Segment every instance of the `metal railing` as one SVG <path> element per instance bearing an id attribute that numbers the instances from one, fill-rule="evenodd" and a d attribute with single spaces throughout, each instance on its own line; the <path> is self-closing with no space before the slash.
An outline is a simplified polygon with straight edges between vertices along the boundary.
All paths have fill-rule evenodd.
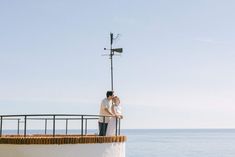
<path id="1" fill-rule="evenodd" d="M 68 125 L 69 121 L 76 120 L 80 122 L 80 133 L 75 133 L 82 136 L 87 135 L 89 129 L 88 126 L 88 121 L 95 120 L 98 124 L 98 120 L 101 116 L 105 122 L 105 117 L 113 117 L 111 116 L 91 115 L 70 114 L 31 114 L 29 115 L 0 115 L 0 137 L 2 137 L 4 128 L 3 125 L 4 124 L 8 121 L 15 121 L 17 122 L 16 127 L 17 135 L 20 135 L 20 131 L 23 131 L 23 136 L 27 137 L 29 131 L 28 126 L 28 122 L 33 120 L 34 121 L 39 121 L 39 120 L 44 122 L 44 134 L 48 136 L 48 121 L 52 121 L 52 133 L 53 137 L 56 136 L 56 132 L 57 130 L 56 126 L 56 122 L 61 121 L 65 121 L 65 131 L 65 135 L 68 135 Z M 121 123 L 121 119 L 117 117 L 112 118 L 116 118 L 116 122 L 115 133 L 116 136 L 120 135 Z M 20 129 L 21 125 L 22 123 L 23 125 L 23 129 Z"/>

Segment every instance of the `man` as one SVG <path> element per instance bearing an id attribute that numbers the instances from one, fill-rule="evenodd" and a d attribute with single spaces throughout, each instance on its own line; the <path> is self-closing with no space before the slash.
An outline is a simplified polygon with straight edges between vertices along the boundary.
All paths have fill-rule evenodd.
<path id="1" fill-rule="evenodd" d="M 100 115 L 101 117 L 99 119 L 99 136 L 105 136 L 106 134 L 107 126 L 110 119 L 110 117 L 103 117 L 106 116 L 114 116 L 114 115 L 111 111 L 112 104 L 112 100 L 114 96 L 114 92 L 112 91 L 107 91 L 106 96 L 107 97 L 103 99 L 101 103 L 100 110 Z"/>

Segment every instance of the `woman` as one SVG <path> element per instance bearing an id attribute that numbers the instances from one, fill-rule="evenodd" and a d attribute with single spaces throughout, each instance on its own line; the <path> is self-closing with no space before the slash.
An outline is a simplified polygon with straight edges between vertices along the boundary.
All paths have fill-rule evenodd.
<path id="1" fill-rule="evenodd" d="M 116 95 L 115 98 L 114 96 L 112 100 L 113 104 L 112 102 L 112 108 L 111 106 L 112 111 L 115 116 L 113 118 L 112 116 L 108 124 L 106 135 L 109 136 L 113 136 L 115 135 L 116 127 L 116 118 L 122 118 L 122 110 L 120 104 L 120 100 Z"/>

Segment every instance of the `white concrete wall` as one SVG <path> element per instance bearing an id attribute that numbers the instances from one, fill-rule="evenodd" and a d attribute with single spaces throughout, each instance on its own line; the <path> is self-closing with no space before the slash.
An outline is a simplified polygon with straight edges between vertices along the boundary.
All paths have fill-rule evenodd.
<path id="1" fill-rule="evenodd" d="M 122 143 L 112 143 L 90 144 L 75 144 L 53 145 L 40 145 L 34 144 L 30 145 L 26 145 L 4 144 L 0 144 L 0 157 L 125 157 L 125 144 L 124 142 Z"/>

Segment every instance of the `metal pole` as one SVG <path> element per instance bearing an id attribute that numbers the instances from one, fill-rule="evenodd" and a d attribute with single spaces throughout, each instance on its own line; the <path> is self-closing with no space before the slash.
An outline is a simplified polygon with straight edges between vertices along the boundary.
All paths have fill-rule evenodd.
<path id="1" fill-rule="evenodd" d="M 0 126 L 0 138 L 2 135 L 2 129 L 3 117 L 1 115 Z"/>
<path id="2" fill-rule="evenodd" d="M 116 137 L 118 133 L 118 117 L 116 117 Z"/>
<path id="3" fill-rule="evenodd" d="M 66 119 L 66 136 L 68 132 L 68 119 Z"/>
<path id="4" fill-rule="evenodd" d="M 120 136 L 121 126 L 121 119 L 119 119 L 119 134 Z"/>
<path id="5" fill-rule="evenodd" d="M 81 136 L 83 136 L 83 114 L 81 117 L 82 122 L 81 120 Z"/>
<path id="6" fill-rule="evenodd" d="M 20 123 L 20 119 L 17 119 L 18 122 L 17 125 L 18 123 L 17 128 L 17 133 L 19 136 Z"/>
<path id="7" fill-rule="evenodd" d="M 27 116 L 25 114 L 24 119 L 24 137 L 26 137 L 27 132 L 26 128 L 27 130 Z"/>
<path id="8" fill-rule="evenodd" d="M 45 119 L 45 136 L 47 133 L 47 119 Z"/>
<path id="9" fill-rule="evenodd" d="M 113 55 L 114 53 L 112 49 L 113 39 L 113 33 L 110 33 L 110 52 L 111 66 L 111 89 L 113 92 Z"/>
<path id="10" fill-rule="evenodd" d="M 100 133 L 102 133 L 101 136 L 105 136 L 106 135 L 105 127 L 104 123 L 105 125 L 105 121 L 106 117 L 104 116 L 103 115 L 103 120 L 102 131 L 104 131 Z M 105 134 L 103 134 L 104 132 Z"/>
<path id="11" fill-rule="evenodd" d="M 87 117 L 85 120 L 85 135 L 87 135 Z"/>
<path id="12" fill-rule="evenodd" d="M 53 115 L 53 137 L 55 137 L 55 115 Z"/>

